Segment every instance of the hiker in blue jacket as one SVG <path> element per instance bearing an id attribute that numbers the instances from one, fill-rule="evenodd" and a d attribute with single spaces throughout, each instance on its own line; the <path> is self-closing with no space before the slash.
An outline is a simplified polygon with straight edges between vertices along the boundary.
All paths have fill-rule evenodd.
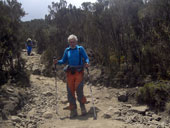
<path id="1" fill-rule="evenodd" d="M 66 70 L 67 82 L 67 89 L 69 105 L 70 113 L 70 117 L 74 117 L 77 116 L 77 111 L 76 98 L 75 93 L 77 94 L 77 98 L 80 104 L 81 111 L 82 115 L 86 114 L 86 107 L 85 109 L 86 97 L 84 96 L 83 89 L 84 85 L 83 82 L 84 70 L 84 66 L 86 69 L 89 65 L 89 59 L 85 50 L 83 46 L 81 46 L 77 45 L 77 40 L 78 42 L 77 36 L 73 35 L 70 35 L 68 38 L 69 47 L 68 47 L 65 49 L 64 54 L 61 60 L 56 60 L 55 59 L 54 64 L 68 64 L 68 67 L 64 70 Z"/>
<path id="2" fill-rule="evenodd" d="M 29 57 L 31 55 L 32 47 L 33 44 L 31 38 L 28 38 L 26 42 L 27 53 Z"/>

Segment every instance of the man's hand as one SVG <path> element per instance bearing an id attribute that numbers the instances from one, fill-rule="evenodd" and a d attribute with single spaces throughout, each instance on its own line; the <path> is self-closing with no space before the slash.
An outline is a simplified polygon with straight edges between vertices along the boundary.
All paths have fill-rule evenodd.
<path id="1" fill-rule="evenodd" d="M 53 63 L 55 66 L 58 62 L 58 60 L 57 59 L 53 59 Z"/>
<path id="2" fill-rule="evenodd" d="M 88 68 L 89 66 L 88 62 L 87 64 L 86 62 L 84 65 L 85 68 Z"/>

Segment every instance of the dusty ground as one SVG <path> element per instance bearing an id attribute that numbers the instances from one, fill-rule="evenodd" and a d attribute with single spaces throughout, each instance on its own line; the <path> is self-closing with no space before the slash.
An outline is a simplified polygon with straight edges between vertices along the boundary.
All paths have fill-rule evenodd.
<path id="1" fill-rule="evenodd" d="M 7 128 L 104 128 L 102 127 L 109 128 L 169 128 L 170 124 L 161 120 L 163 118 L 158 115 L 152 112 L 147 110 L 147 106 L 138 106 L 138 107 L 122 102 L 117 101 L 117 93 L 125 89 L 120 89 L 108 88 L 101 86 L 92 85 L 93 94 L 97 116 L 97 120 L 93 120 L 93 112 L 89 85 L 85 85 L 84 91 L 86 98 L 87 96 L 88 103 L 86 106 L 88 112 L 86 116 L 81 116 L 79 104 L 78 105 L 78 116 L 73 119 L 69 119 L 69 111 L 64 109 L 68 106 L 66 88 L 66 83 L 61 80 L 58 77 L 55 84 L 55 77 L 51 78 L 40 75 L 34 75 L 32 74 L 30 78 L 31 84 L 32 86 L 27 90 L 31 96 L 30 100 L 16 116 L 11 116 L 10 120 L 7 120 L 5 125 L 0 127 Z M 23 52 L 23 58 L 27 59 L 27 65 L 28 69 L 32 70 L 39 69 L 41 70 L 43 65 L 40 62 L 40 56 L 33 51 L 34 56 L 26 56 L 26 52 Z M 57 110 L 58 114 L 55 114 Z"/>

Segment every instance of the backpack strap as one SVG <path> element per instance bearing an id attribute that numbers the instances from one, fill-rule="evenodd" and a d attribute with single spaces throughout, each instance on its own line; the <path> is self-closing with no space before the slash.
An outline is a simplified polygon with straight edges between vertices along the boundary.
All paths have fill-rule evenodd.
<path id="1" fill-rule="evenodd" d="M 81 56 L 80 47 L 78 48 L 79 50 L 79 65 L 81 65 Z"/>

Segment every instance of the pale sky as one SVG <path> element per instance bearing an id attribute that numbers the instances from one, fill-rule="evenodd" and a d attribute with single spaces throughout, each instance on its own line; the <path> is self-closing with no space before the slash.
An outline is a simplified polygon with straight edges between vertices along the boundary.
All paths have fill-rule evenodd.
<path id="1" fill-rule="evenodd" d="M 44 19 L 45 14 L 48 14 L 48 5 L 51 5 L 52 2 L 58 2 L 61 0 L 16 0 L 23 5 L 22 6 L 22 7 L 26 13 L 29 13 L 21 19 L 24 21 L 26 21 L 34 19 L 39 19 L 43 18 Z M 89 2 L 94 3 L 98 0 L 66 0 L 68 5 L 71 3 L 71 4 L 77 6 L 75 7 L 80 7 L 83 2 Z"/>

